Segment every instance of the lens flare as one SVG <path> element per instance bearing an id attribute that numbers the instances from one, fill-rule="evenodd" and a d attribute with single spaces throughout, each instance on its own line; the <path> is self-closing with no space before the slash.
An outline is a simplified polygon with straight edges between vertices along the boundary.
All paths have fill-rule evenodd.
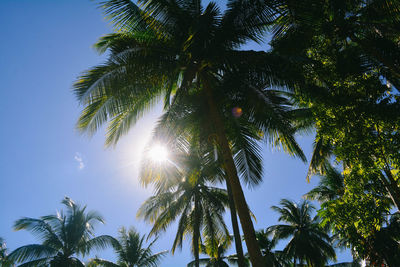
<path id="1" fill-rule="evenodd" d="M 234 107 L 232 110 L 232 115 L 237 118 L 239 118 L 242 114 L 243 113 L 242 108 L 238 107 Z"/>

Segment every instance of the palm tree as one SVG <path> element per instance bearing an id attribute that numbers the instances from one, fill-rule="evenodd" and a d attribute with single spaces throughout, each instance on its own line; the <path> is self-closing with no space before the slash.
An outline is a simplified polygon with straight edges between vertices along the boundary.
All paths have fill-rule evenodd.
<path id="1" fill-rule="evenodd" d="M 66 212 L 61 211 L 54 215 L 43 216 L 38 219 L 32 218 L 23 218 L 16 221 L 14 225 L 14 230 L 20 230 L 24 229 L 30 231 L 37 236 L 43 242 L 40 244 L 32 244 L 23 246 L 16 249 L 9 255 L 10 259 L 20 262 L 25 262 L 21 266 L 43 266 L 48 265 L 56 267 L 81 266 L 85 265 L 75 256 L 78 255 L 86 256 L 93 248 L 101 249 L 105 248 L 113 243 L 116 240 L 110 236 L 105 235 L 94 237 L 94 226 L 96 222 L 104 223 L 103 219 L 97 212 L 91 211 L 86 211 L 86 206 L 81 207 L 69 198 L 67 196 L 62 202 L 66 207 Z"/>
<path id="2" fill-rule="evenodd" d="M 282 199 L 280 202 L 281 207 L 276 206 L 272 206 L 272 209 L 280 214 L 279 220 L 288 223 L 286 224 L 275 225 L 268 228 L 267 231 L 273 234 L 273 238 L 279 240 L 289 238 L 291 238 L 283 251 L 284 253 L 293 258 L 295 266 L 297 263 L 302 264 L 305 262 L 312 266 L 321 266 L 326 263 L 329 259 L 336 259 L 336 254 L 330 242 L 330 237 L 327 235 L 325 230 L 320 227 L 319 223 L 319 219 L 316 215 L 313 219 L 311 216 L 311 212 L 314 208 L 309 202 L 303 201 L 298 204 L 295 203 L 286 199 Z"/>
<path id="3" fill-rule="evenodd" d="M 318 186 L 311 190 L 311 191 L 304 195 L 305 198 L 311 200 L 316 200 L 322 203 L 333 200 L 339 198 L 343 195 L 345 191 L 344 176 L 337 170 L 330 165 L 327 165 L 325 175 L 321 176 Z"/>
<path id="4" fill-rule="evenodd" d="M 14 264 L 12 260 L 8 257 L 6 244 L 3 238 L 0 237 L 0 266 L 6 267 L 10 267 L 14 266 Z"/>
<path id="5" fill-rule="evenodd" d="M 273 250 L 276 245 L 278 240 L 276 239 L 269 239 L 269 233 L 264 230 L 261 230 L 256 232 L 257 240 L 261 249 L 262 254 L 266 263 L 266 266 L 277 267 L 288 266 L 290 265 L 290 261 L 283 251 L 273 251 Z"/>
<path id="6" fill-rule="evenodd" d="M 254 228 L 243 193 L 227 135 L 227 126 L 223 118 L 229 114 L 236 103 L 231 103 L 229 110 L 225 101 L 228 95 L 228 101 L 237 98 L 237 102 L 252 101 L 245 107 L 260 107 L 262 112 L 254 112 L 254 108 L 246 110 L 255 120 L 264 133 L 271 133 L 271 126 L 280 125 L 279 130 L 273 132 L 272 137 L 291 151 L 302 155 L 293 138 L 293 127 L 277 119 L 273 120 L 264 117 L 264 113 L 273 114 L 265 88 L 274 85 L 289 85 L 280 81 L 284 78 L 291 80 L 293 76 L 282 63 L 286 61 L 263 52 L 241 51 L 237 48 L 251 40 L 259 42 L 263 39 L 265 21 L 269 18 L 269 9 L 263 1 L 229 1 L 225 12 L 221 13 L 220 9 L 212 2 L 203 8 L 200 0 L 172 1 L 149 0 L 139 1 L 140 7 L 128 0 L 111 0 L 102 2 L 102 7 L 118 32 L 102 37 L 95 47 L 101 52 L 110 51 L 109 58 L 105 64 L 93 68 L 82 75 L 74 85 L 76 95 L 85 108 L 78 122 L 78 128 L 91 133 L 96 132 L 103 123 L 110 121 L 106 144 L 115 144 L 122 135 L 147 111 L 163 98 L 166 111 L 189 95 L 196 96 L 208 119 L 208 127 L 213 130 L 216 143 L 222 157 L 227 178 L 230 186 L 251 258 L 253 266 L 263 266 L 262 259 L 255 236 Z M 245 81 L 252 86 L 234 86 L 227 94 L 225 86 L 220 86 L 222 78 L 233 71 L 248 75 Z M 240 79 L 231 79 L 233 84 L 240 83 Z M 289 134 L 282 139 L 279 133 Z"/>
<path id="7" fill-rule="evenodd" d="M 115 263 L 102 259 L 97 258 L 92 260 L 89 265 L 92 266 L 117 267 L 154 267 L 158 266 L 162 258 L 168 251 L 163 251 L 153 254 L 152 249 L 153 244 L 156 242 L 156 239 L 151 242 L 146 248 L 145 245 L 145 236 L 141 236 L 134 228 L 130 228 L 127 232 L 123 226 L 119 231 L 119 237 L 117 242 L 114 242 L 113 246 L 114 250 L 117 255 L 117 263 Z"/>
<path id="8" fill-rule="evenodd" d="M 142 178 L 149 179 L 149 176 L 157 176 L 150 179 L 159 189 L 156 195 L 151 197 L 143 203 L 138 212 L 138 217 L 141 217 L 148 221 L 152 222 L 153 227 L 149 235 L 154 235 L 165 230 L 171 223 L 179 218 L 177 233 L 172 248 L 172 254 L 178 247 L 182 248 L 183 238 L 187 235 L 192 236 L 192 249 L 195 259 L 195 266 L 199 267 L 199 257 L 201 241 L 201 234 L 212 243 L 217 237 L 228 235 L 228 231 L 224 222 L 223 215 L 227 201 L 227 194 L 225 190 L 208 185 L 210 180 L 209 175 L 214 175 L 217 170 L 213 165 L 207 164 L 210 159 L 210 154 L 202 153 L 197 143 L 193 141 L 185 144 L 190 146 L 180 150 L 181 154 L 176 152 L 172 158 L 181 158 L 175 163 L 171 163 L 164 167 L 157 173 L 154 168 L 150 168 L 149 172 L 143 171 Z M 157 179 L 158 175 L 163 177 L 168 174 L 168 179 Z"/>
<path id="9" fill-rule="evenodd" d="M 223 236 L 215 239 L 211 242 L 207 242 L 207 241 L 211 241 L 206 237 L 206 245 L 202 245 L 202 251 L 209 255 L 209 258 L 203 258 L 199 259 L 199 263 L 208 267 L 230 267 L 226 261 L 226 260 L 231 263 L 236 264 L 238 263 L 238 259 L 236 255 L 225 256 L 226 251 L 228 250 L 231 244 L 231 237 L 227 236 Z M 192 261 L 186 266 L 191 267 L 195 266 L 195 261 Z M 247 262 L 245 262 L 245 266 L 249 266 Z"/>

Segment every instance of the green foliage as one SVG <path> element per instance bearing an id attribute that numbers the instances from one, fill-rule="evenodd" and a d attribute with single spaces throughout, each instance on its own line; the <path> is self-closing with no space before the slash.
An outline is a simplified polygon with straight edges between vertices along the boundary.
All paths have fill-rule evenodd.
<path id="1" fill-rule="evenodd" d="M 398 41 L 400 35 L 397 26 L 400 19 L 399 11 L 400 5 L 399 1 L 376 0 L 368 1 L 350 0 L 326 1 L 322 0 L 318 1 L 309 0 L 297 1 L 276 0 L 271 3 L 276 7 L 273 14 L 275 19 L 271 24 L 274 34 L 273 43 L 280 52 L 296 54 L 307 53 L 308 49 L 315 46 L 315 40 L 324 41 L 331 50 L 337 52 L 338 57 L 334 64 L 338 66 L 341 73 L 357 72 L 362 67 L 369 69 L 378 67 L 382 75 L 396 81 L 399 76 L 399 56 Z"/>
<path id="2" fill-rule="evenodd" d="M 379 187 L 375 186 L 379 183 L 373 183 L 376 173 L 368 174 L 359 169 L 355 168 L 350 172 L 346 173 L 344 181 L 346 186 L 344 194 L 340 198 L 324 202 L 321 208 L 320 215 L 324 218 L 325 222 L 330 222 L 334 223 L 336 228 L 341 229 L 350 228 L 353 224 L 361 236 L 366 237 L 380 228 L 383 222 L 383 215 L 388 214 L 391 206 L 391 201 L 386 196 L 383 186 Z"/>
<path id="3" fill-rule="evenodd" d="M 369 1 L 309 1 L 275 1 L 280 3 L 275 14 L 275 19 L 271 25 L 274 32 L 272 44 L 274 53 L 304 57 L 304 62 L 301 66 L 304 80 L 298 82 L 295 99 L 300 106 L 309 107 L 315 119 L 316 136 L 313 155 L 310 164 L 308 178 L 314 174 L 323 174 L 320 185 L 305 196 L 322 202 L 322 206 L 319 212 L 326 226 L 331 226 L 342 243 L 352 248 L 356 255 L 373 258 L 375 254 L 371 249 L 377 234 L 385 227 L 388 215 L 392 207 L 400 208 L 399 160 L 399 80 L 400 74 L 399 63 L 399 40 L 400 34 L 397 28 L 400 17 L 398 1 L 373 0 Z M 343 172 L 335 171 L 330 166 L 332 159 L 342 166 Z"/>
<path id="4" fill-rule="evenodd" d="M 384 224 L 386 216 L 393 205 L 399 208 L 400 193 L 398 181 L 399 135 L 397 110 L 399 106 L 398 101 L 397 89 L 386 85 L 379 69 L 361 70 L 341 73 L 337 64 L 338 56 L 338 51 L 317 47 L 311 56 L 322 63 L 310 77 L 321 81 L 319 85 L 324 89 L 324 97 L 311 97 L 309 102 L 316 118 L 316 144 L 310 167 L 310 173 L 320 172 L 327 176 L 332 175 L 328 162 L 333 155 L 335 162 L 343 164 L 343 187 L 336 193 L 327 191 L 335 188 L 328 188 L 324 184 L 312 192 L 323 204 L 319 214 L 327 225 L 331 225 L 340 239 L 342 243 L 352 248 L 355 255 L 359 257 L 371 257 L 370 244 Z M 334 183 L 329 185 L 335 187 Z"/>
<path id="5" fill-rule="evenodd" d="M 304 79 L 298 82 L 297 99 L 300 104 L 311 107 L 316 121 L 317 136 L 315 150 L 310 166 L 310 174 L 316 171 L 325 171 L 326 158 L 333 153 L 337 160 L 349 165 L 363 161 L 367 169 L 375 161 L 377 169 L 396 169 L 398 154 L 398 95 L 397 89 L 399 73 L 397 58 L 392 56 L 400 51 L 398 46 L 383 45 L 383 43 L 396 43 L 400 35 L 394 26 L 400 19 L 398 9 L 400 4 L 396 1 L 375 0 L 366 2 L 358 1 L 305 1 L 298 3 L 283 0 L 275 13 L 276 17 L 272 26 L 275 33 L 272 44 L 274 53 L 300 56 L 305 59 L 301 67 Z M 296 42 L 296 48 L 289 45 Z"/>
<path id="6" fill-rule="evenodd" d="M 387 218 L 389 218 L 392 202 L 387 196 L 384 186 L 379 184 L 379 180 L 376 179 L 377 174 L 372 172 L 366 172 L 360 168 L 347 169 L 343 172 L 344 180 L 344 193 L 336 198 L 329 200 L 324 200 L 318 213 L 323 219 L 323 224 L 329 226 L 333 230 L 335 237 L 339 245 L 351 248 L 354 256 L 357 258 L 365 258 L 377 262 L 396 262 L 398 258 L 396 249 L 389 248 L 395 243 L 394 247 L 398 246 L 398 234 L 394 229 L 390 234 L 386 229 L 389 224 Z M 392 222 L 394 228 L 395 223 L 394 216 Z M 393 264 L 392 267 L 398 264 Z M 386 248 L 384 244 L 388 245 Z"/>

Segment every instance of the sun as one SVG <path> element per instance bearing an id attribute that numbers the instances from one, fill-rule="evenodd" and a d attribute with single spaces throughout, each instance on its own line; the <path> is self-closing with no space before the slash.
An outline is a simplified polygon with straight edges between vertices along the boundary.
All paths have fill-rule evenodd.
<path id="1" fill-rule="evenodd" d="M 167 160 L 168 156 L 168 152 L 165 146 L 158 144 L 156 144 L 151 147 L 148 153 L 149 158 L 157 162 L 164 162 Z"/>

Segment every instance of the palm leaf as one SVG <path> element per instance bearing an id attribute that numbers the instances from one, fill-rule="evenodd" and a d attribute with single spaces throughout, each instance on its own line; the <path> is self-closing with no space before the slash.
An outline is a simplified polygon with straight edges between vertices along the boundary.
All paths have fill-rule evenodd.
<path id="1" fill-rule="evenodd" d="M 9 258 L 15 261 L 21 262 L 28 261 L 33 261 L 39 258 L 45 257 L 47 259 L 56 255 L 57 254 L 57 250 L 51 247 L 46 246 L 38 244 L 31 244 L 33 245 L 28 245 L 17 248 L 17 249 L 10 253 Z"/>

